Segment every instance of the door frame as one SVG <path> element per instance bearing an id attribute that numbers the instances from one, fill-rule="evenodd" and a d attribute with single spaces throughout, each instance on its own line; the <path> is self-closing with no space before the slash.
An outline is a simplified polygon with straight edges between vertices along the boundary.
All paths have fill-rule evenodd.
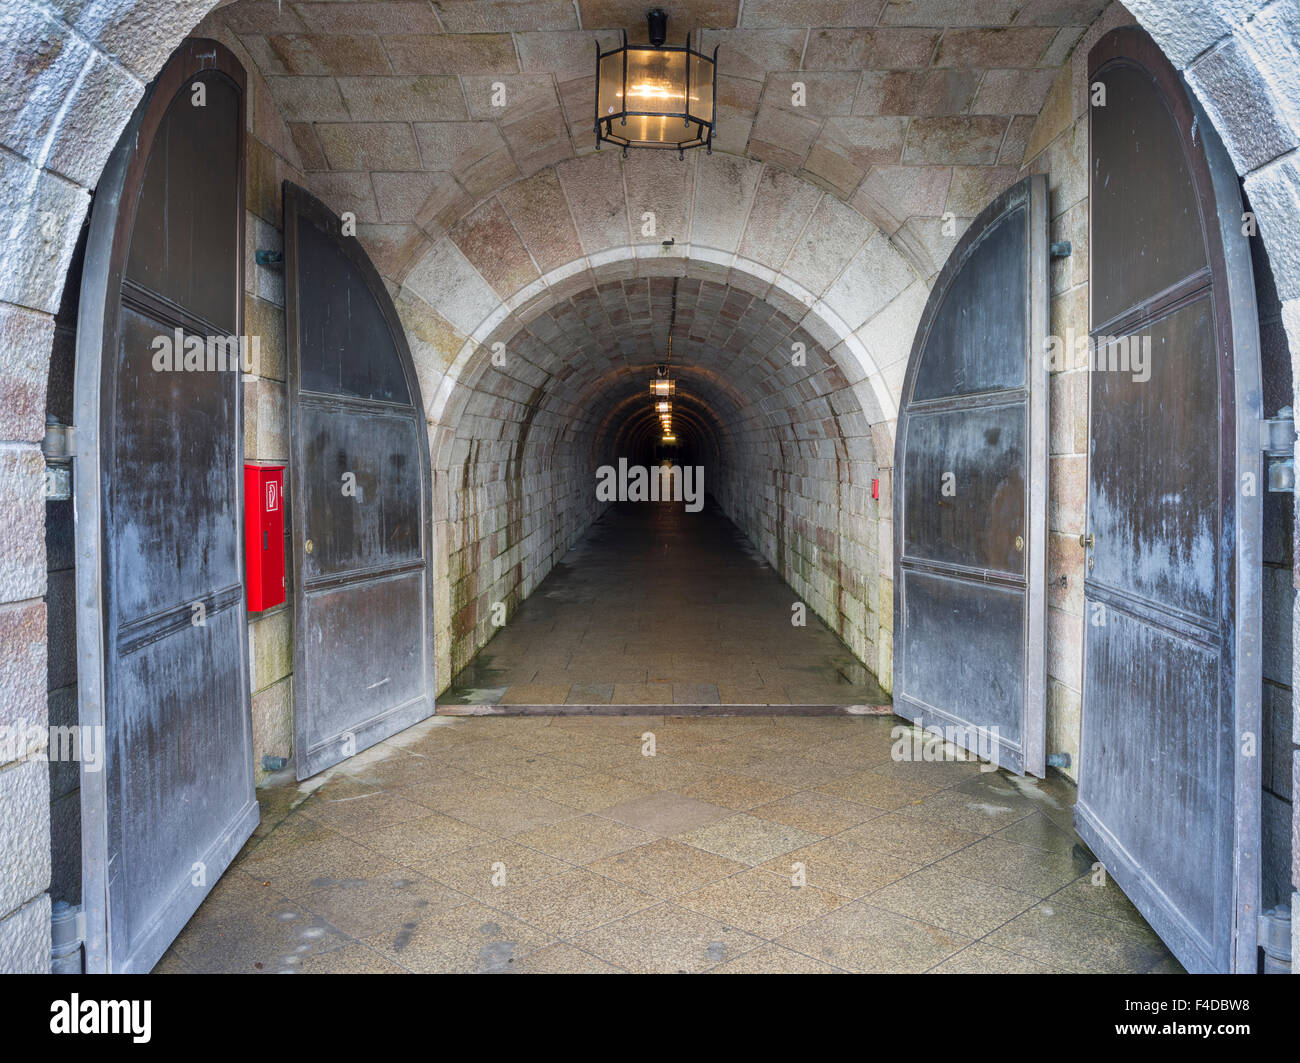
<path id="1" fill-rule="evenodd" d="M 294 751 L 296 775 L 300 781 L 347 758 L 307 757 L 299 689 L 300 677 L 307 672 L 301 634 L 306 630 L 306 589 L 302 575 L 305 567 L 302 482 L 295 469 L 301 413 L 298 394 L 301 377 L 301 338 L 297 313 L 300 303 L 296 262 L 300 216 L 317 220 L 330 230 L 338 229 L 340 219 L 317 197 L 287 179 L 283 183 L 283 236 L 285 275 L 286 381 L 289 459 L 287 466 L 293 588 Z M 402 366 L 417 424 L 418 456 L 421 468 L 420 529 L 425 575 L 425 638 L 422 648 L 429 713 L 402 724 L 398 731 L 436 713 L 434 604 L 435 584 L 432 491 L 433 471 L 428 436 L 429 419 L 406 334 L 385 283 L 356 236 L 338 236 L 335 245 L 359 273 L 375 301 L 392 336 L 397 356 Z M 360 752 L 397 731 L 364 742 L 358 741 L 350 755 Z"/>
<path id="2" fill-rule="evenodd" d="M 1241 230 L 1242 201 L 1238 175 L 1212 123 L 1184 78 L 1145 31 L 1129 25 L 1112 31 L 1095 44 L 1088 56 L 1089 84 L 1107 63 L 1129 59 L 1151 76 L 1169 108 L 1195 188 L 1205 237 L 1219 360 L 1220 455 L 1232 450 L 1232 468 L 1221 457 L 1219 507 L 1221 517 L 1219 618 L 1230 665 L 1220 665 L 1220 696 L 1232 698 L 1233 800 L 1232 880 L 1234 916 L 1228 960 L 1233 973 L 1256 973 L 1261 864 L 1262 640 L 1262 492 L 1267 489 L 1260 446 L 1262 409 L 1258 322 L 1250 245 Z M 1087 623 L 1086 615 L 1081 683 L 1080 798 L 1075 814 L 1078 825 L 1094 837 L 1114 837 L 1083 801 L 1087 773 L 1106 769 L 1088 756 Z M 1159 887 L 1131 860 L 1121 867 L 1124 893 L 1159 910 Z M 1097 263 L 1093 241 L 1092 109 L 1090 105 L 1088 166 L 1090 269 Z M 1158 933 L 1174 952 L 1189 955 L 1194 945 L 1174 926 L 1157 926 Z M 1090 499 L 1092 487 L 1091 427 L 1093 423 L 1091 371 L 1089 366 L 1088 408 L 1089 448 L 1086 490 Z M 1093 321 L 1091 276 L 1089 286 L 1089 335 L 1133 315 L 1131 310 L 1113 321 Z M 1246 734 L 1255 735 L 1256 755 L 1243 756 L 1240 743 Z M 1245 475 L 1254 475 L 1253 501 L 1240 490 Z M 1155 304 L 1164 293 L 1156 293 L 1139 306 Z M 1228 204 L 1237 204 L 1237 213 L 1224 213 Z M 1085 533 L 1091 517 L 1085 514 Z"/>
<path id="3" fill-rule="evenodd" d="M 104 462 L 112 448 L 101 446 L 103 428 L 114 424 L 111 412 L 121 320 L 121 292 L 141 191 L 156 135 L 174 99 L 197 74 L 214 69 L 229 78 L 240 89 L 236 251 L 241 273 L 235 317 L 235 335 L 244 334 L 243 282 L 246 158 L 247 77 L 242 65 L 229 49 L 211 38 L 186 38 L 142 96 L 108 160 L 94 193 L 79 302 L 74 390 L 75 451 L 74 456 L 75 554 L 78 726 L 102 734 L 105 757 L 111 752 L 107 720 L 108 616 L 105 586 L 108 558 L 101 488 Z M 109 860 L 109 766 L 107 759 L 98 772 L 80 771 L 82 909 L 85 915 L 84 960 L 88 974 L 113 971 Z M 251 752 L 250 681 L 243 534 L 236 533 L 236 564 L 241 577 L 236 622 L 239 628 L 239 665 L 248 744 Z M 227 867 L 258 823 L 261 811 L 250 784 L 249 800 L 235 822 L 204 856 L 211 866 Z M 182 890 L 162 910 L 144 939 L 160 955 L 190 919 L 208 890 L 192 904 L 178 905 Z M 236 378 L 236 456 L 242 468 L 244 414 L 241 386 Z M 234 472 L 237 510 L 243 512 L 242 469 Z"/>

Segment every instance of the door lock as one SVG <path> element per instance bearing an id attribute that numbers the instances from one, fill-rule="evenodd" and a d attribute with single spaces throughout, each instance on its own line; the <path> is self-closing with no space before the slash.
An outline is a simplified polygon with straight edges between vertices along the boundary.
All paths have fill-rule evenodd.
<path id="1" fill-rule="evenodd" d="M 1023 536 L 1017 535 L 1015 539 L 1015 548 L 1022 551 L 1024 544 Z"/>
<path id="2" fill-rule="evenodd" d="M 1080 546 L 1086 549 L 1092 548 L 1094 545 L 1094 537 L 1092 533 L 1081 533 L 1079 537 L 1079 542 Z"/>
<path id="3" fill-rule="evenodd" d="M 313 552 L 314 546 L 313 542 L 310 538 L 305 541 L 304 548 L 306 553 L 310 554 Z"/>

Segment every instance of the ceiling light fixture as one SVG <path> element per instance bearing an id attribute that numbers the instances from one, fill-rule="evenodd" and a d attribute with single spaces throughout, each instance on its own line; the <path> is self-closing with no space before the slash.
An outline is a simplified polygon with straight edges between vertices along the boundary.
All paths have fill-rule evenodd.
<path id="1" fill-rule="evenodd" d="M 666 46 L 668 15 L 658 7 L 647 14 L 649 45 L 628 45 L 626 30 L 622 34 L 622 46 L 604 53 L 597 42 L 597 64 L 595 118 L 596 148 L 606 141 L 622 147 L 625 158 L 629 147 L 676 149 L 681 159 L 686 149 L 704 146 L 709 155 L 716 126 L 715 115 L 717 47 L 711 57 L 691 48 L 689 32 L 684 46 Z"/>

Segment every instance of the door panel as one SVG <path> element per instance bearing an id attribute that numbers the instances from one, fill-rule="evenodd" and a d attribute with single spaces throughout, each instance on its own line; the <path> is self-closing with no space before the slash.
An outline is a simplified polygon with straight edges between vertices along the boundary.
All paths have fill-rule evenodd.
<path id="1" fill-rule="evenodd" d="M 1090 82 L 1106 85 L 1106 106 L 1091 108 L 1091 332 L 1099 353 L 1090 372 L 1089 484 L 1084 592 L 1086 616 L 1077 828 L 1106 868 L 1182 963 L 1191 971 L 1255 971 L 1255 922 L 1258 910 L 1259 758 L 1245 749 L 1259 736 L 1260 544 L 1259 353 L 1249 248 L 1240 232 L 1241 203 L 1236 176 L 1216 135 L 1166 60 L 1142 31 L 1128 27 L 1105 36 L 1090 53 Z M 1151 339 L 1143 372 L 1109 358 L 1116 337 Z"/>
<path id="2" fill-rule="evenodd" d="M 434 713 L 432 660 L 430 510 L 431 473 L 423 402 L 403 330 L 382 281 L 355 238 L 342 236 L 340 220 L 304 190 L 285 183 L 286 300 L 289 348 L 290 469 L 295 583 L 295 716 L 297 777 L 302 780 Z"/>
<path id="3" fill-rule="evenodd" d="M 1123 440 L 1123 445 L 1091 447 L 1089 528 L 1102 548 L 1094 551 L 1089 578 L 1098 584 L 1125 590 L 1209 626 L 1216 626 L 1218 610 L 1216 560 L 1219 530 L 1219 442 L 1217 430 L 1219 397 L 1214 348 L 1213 309 L 1207 293 L 1140 329 L 1151 341 L 1149 380 L 1134 379 L 1133 372 L 1099 371 L 1090 374 L 1095 419 L 1093 440 Z M 1136 425 L 1158 425 L 1159 431 L 1133 431 Z"/>
<path id="4" fill-rule="evenodd" d="M 1161 293 L 1207 264 L 1197 191 L 1177 126 L 1171 122 L 1163 95 L 1150 91 L 1150 78 L 1137 66 L 1116 65 L 1106 74 L 1106 107 L 1093 109 L 1107 119 L 1090 127 L 1093 160 L 1126 159 L 1141 172 L 1141 181 L 1105 181 L 1093 173 L 1091 185 L 1092 242 L 1109 250 L 1105 268 L 1092 270 L 1091 312 L 1094 323 L 1108 322 L 1135 304 Z M 1158 234 L 1159 247 L 1153 246 L 1153 234 Z"/>
<path id="5" fill-rule="evenodd" d="M 304 557 L 306 579 L 413 561 L 422 562 L 422 480 L 427 474 L 417 458 L 423 428 L 410 415 L 303 403 L 299 425 L 303 447 L 302 476 L 306 500 L 304 527 L 312 529 L 313 551 Z M 355 477 L 355 504 L 341 506 L 341 484 L 346 473 Z"/>
<path id="6" fill-rule="evenodd" d="M 978 694 L 981 727 L 997 727 L 1001 735 L 1013 739 L 1023 735 L 1025 653 L 1025 603 L 1023 591 L 1015 587 L 983 586 L 963 578 L 903 570 L 905 612 L 903 620 L 914 649 L 907 657 L 904 679 L 911 700 L 930 706 L 960 706 Z M 921 646 L 942 647 L 942 652 L 916 652 Z"/>
<path id="7" fill-rule="evenodd" d="M 1012 405 L 914 413 L 909 422 L 909 448 L 903 478 L 905 489 L 904 555 L 917 560 L 984 569 L 1011 577 L 1024 576 L 1026 552 L 1014 544 L 1026 535 L 1024 464 L 1026 423 L 1023 402 Z M 952 473 L 955 492 L 936 501 L 935 485 L 942 485 L 944 474 Z"/>
<path id="8" fill-rule="evenodd" d="M 957 728 L 952 740 L 1016 772 L 1041 775 L 1045 769 L 1045 586 L 1047 475 L 1047 374 L 1045 365 L 1047 306 L 1047 185 L 1044 177 L 1033 175 L 1003 194 L 976 219 L 951 255 L 934 286 L 917 331 L 901 397 L 895 457 L 895 596 L 894 711 L 924 727 Z"/>
<path id="9" fill-rule="evenodd" d="M 201 902 L 256 825 L 242 549 L 242 386 L 238 370 L 177 371 L 154 368 L 154 338 L 230 336 L 242 330 L 244 72 L 232 55 L 213 40 L 184 42 L 137 108 L 97 187 L 83 277 L 75 383 L 77 407 L 76 520 L 80 725 L 105 734 L 104 768 L 82 766 L 83 896 L 87 917 L 86 962 L 88 971 L 148 972 Z M 205 84 L 207 106 L 192 106 L 192 85 Z"/>

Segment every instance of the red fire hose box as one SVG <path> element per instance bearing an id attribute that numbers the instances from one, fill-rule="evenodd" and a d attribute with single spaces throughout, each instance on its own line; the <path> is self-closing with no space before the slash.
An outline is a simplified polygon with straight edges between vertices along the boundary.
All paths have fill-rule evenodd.
<path id="1" fill-rule="evenodd" d="M 286 595 L 283 484 L 284 465 L 245 464 L 245 502 L 247 589 L 247 607 L 250 612 L 263 611 L 284 602 Z"/>

